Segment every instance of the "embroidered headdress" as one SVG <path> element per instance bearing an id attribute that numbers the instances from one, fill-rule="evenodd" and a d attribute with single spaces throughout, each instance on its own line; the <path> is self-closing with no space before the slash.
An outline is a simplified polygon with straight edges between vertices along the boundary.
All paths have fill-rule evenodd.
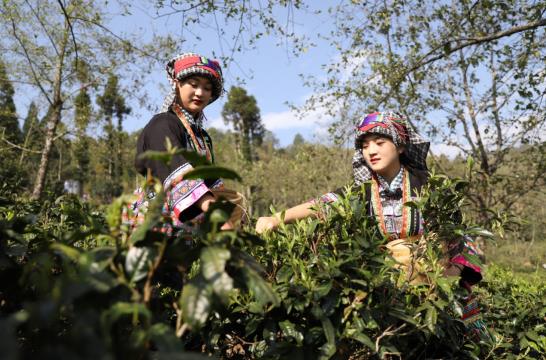
<path id="1" fill-rule="evenodd" d="M 365 160 L 362 153 L 362 143 L 365 135 L 370 134 L 379 134 L 389 137 L 397 147 L 404 146 L 404 152 L 401 156 L 402 162 L 406 165 L 418 170 L 427 170 L 426 159 L 430 143 L 421 138 L 408 124 L 404 117 L 392 111 L 378 112 L 369 114 L 364 118 L 356 128 L 355 145 L 355 153 L 353 157 L 353 172 L 355 183 L 358 185 L 371 179 L 372 172 Z"/>
<path id="2" fill-rule="evenodd" d="M 166 69 L 169 81 L 171 85 L 171 91 L 167 96 L 162 107 L 161 112 L 165 112 L 173 103 L 176 97 L 176 80 L 182 80 L 193 75 L 205 76 L 210 80 L 213 86 L 211 99 L 209 103 L 213 102 L 220 97 L 223 92 L 223 80 L 222 71 L 219 62 L 199 55 L 194 53 L 184 53 L 170 60 L 166 65 Z"/>

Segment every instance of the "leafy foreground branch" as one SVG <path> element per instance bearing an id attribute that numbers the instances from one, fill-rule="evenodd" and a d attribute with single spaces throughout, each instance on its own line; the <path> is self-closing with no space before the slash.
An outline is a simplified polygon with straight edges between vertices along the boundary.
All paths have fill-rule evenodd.
<path id="1" fill-rule="evenodd" d="M 49 358 L 169 358 L 198 359 L 210 355 L 225 358 L 365 359 L 388 358 L 539 358 L 545 354 L 544 303 L 545 286 L 513 281 L 508 272 L 495 268 L 495 276 L 477 291 L 488 322 L 498 333 L 496 344 L 476 343 L 464 337 L 464 324 L 460 321 L 462 293 L 455 281 L 442 277 L 442 238 L 479 230 L 455 224 L 444 209 L 459 204 L 461 183 L 434 176 L 432 182 L 438 188 L 417 205 L 437 219 L 430 225 L 436 231 L 414 246 L 417 259 L 415 267 L 426 279 L 419 284 L 409 284 L 407 272 L 399 271 L 384 250 L 384 242 L 375 231 L 355 193 L 325 211 L 329 214 L 321 221 L 302 222 L 269 235 L 263 240 L 249 233 L 218 230 L 230 212 L 229 204 L 219 203 L 207 213 L 202 231 L 193 242 L 180 238 L 166 237 L 159 229 L 163 222 L 161 193 L 152 201 L 144 224 L 130 236 L 130 227 L 122 216 L 131 200 L 128 196 L 117 199 L 110 207 L 106 217 L 70 196 L 38 203 L 22 200 L 2 189 L 0 193 L 0 334 L 0 345 L 4 359 L 36 357 Z"/>

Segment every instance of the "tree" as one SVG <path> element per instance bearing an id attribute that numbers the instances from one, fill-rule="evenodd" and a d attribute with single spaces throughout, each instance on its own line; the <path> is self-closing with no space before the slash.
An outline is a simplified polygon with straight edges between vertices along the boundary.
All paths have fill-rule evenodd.
<path id="1" fill-rule="evenodd" d="M 27 115 L 24 120 L 23 125 L 23 131 L 22 133 L 24 140 L 23 139 L 22 150 L 19 159 L 19 166 L 22 166 L 24 160 L 30 152 L 31 156 L 32 154 L 33 161 L 39 151 L 37 149 L 41 139 L 43 138 L 43 130 L 40 126 L 40 123 L 38 117 L 38 109 L 35 103 L 31 102 L 29 106 Z"/>
<path id="2" fill-rule="evenodd" d="M 253 150 L 253 146 L 260 146 L 262 142 L 265 130 L 261 120 L 260 111 L 254 96 L 248 95 L 245 89 L 233 86 L 228 93 L 228 99 L 222 110 L 222 116 L 226 124 L 231 124 L 235 130 L 236 136 L 236 147 L 241 158 L 250 163 L 255 160 L 256 154 Z"/>
<path id="3" fill-rule="evenodd" d="M 25 139 L 28 137 L 32 136 L 33 131 L 35 131 L 35 128 L 39 122 L 38 117 L 38 109 L 35 102 L 31 102 L 28 108 L 27 114 L 24 120 L 23 125 L 22 132 Z"/>
<path id="4" fill-rule="evenodd" d="M 544 112 L 544 57 L 546 53 L 544 28 L 546 21 L 543 17 L 546 7 L 545 3 L 513 0 L 507 2 L 475 1 L 454 1 L 448 2 L 392 0 L 381 2 L 354 2 L 337 6 L 330 11 L 335 17 L 336 30 L 329 36 L 330 44 L 340 50 L 339 60 L 326 66 L 326 80 L 311 78 L 310 82 L 317 89 L 305 109 L 315 108 L 319 103 L 333 114 L 339 112 L 338 99 L 344 99 L 345 104 L 354 104 L 352 111 L 361 113 L 388 108 L 399 109 L 421 132 L 425 132 L 436 142 L 454 146 L 463 154 L 475 158 L 477 171 L 472 173 L 470 198 L 476 215 L 482 224 L 493 224 L 531 189 L 544 185 L 546 153 L 540 143 L 544 140 L 540 130 L 546 123 Z M 501 171 L 499 166 L 511 160 L 506 156 L 509 149 L 526 145 L 526 155 L 514 166 L 525 174 L 523 179 Z M 341 128 L 353 125 L 337 123 Z M 504 186 L 495 188 L 500 182 Z"/>
<path id="5" fill-rule="evenodd" d="M 0 178 L 5 182 L 9 184 L 10 190 L 18 190 L 27 185 L 28 177 L 24 170 L 19 169 L 15 160 L 16 150 L 23 148 L 20 145 L 22 135 L 19 126 L 15 103 L 13 98 L 14 94 L 14 88 L 8 76 L 4 62 L 0 60 Z"/>
<path id="6" fill-rule="evenodd" d="M 294 138 L 292 144 L 292 146 L 297 147 L 301 146 L 306 143 L 302 135 L 298 133 L 294 136 Z"/>
<path id="7" fill-rule="evenodd" d="M 120 89 L 118 85 L 118 78 L 115 74 L 110 74 L 102 95 L 97 98 L 97 102 L 101 109 L 101 113 L 105 121 L 104 129 L 106 138 L 106 146 L 107 152 L 104 158 L 106 162 L 108 171 L 109 183 L 108 187 L 111 191 L 108 197 L 120 195 L 122 190 L 121 182 L 123 169 L 123 129 L 122 124 L 124 116 L 130 113 L 130 109 L 125 104 L 124 98 L 120 93 Z M 114 115 L 117 119 L 117 127 L 114 126 L 113 119 Z"/>
<path id="8" fill-rule="evenodd" d="M 78 181 L 80 185 L 80 189 L 83 190 L 84 184 L 88 177 L 90 160 L 89 147 L 89 139 L 86 133 L 87 128 L 90 121 L 92 112 L 91 99 L 86 88 L 82 87 L 79 92 L 74 101 L 75 108 L 74 117 L 74 122 L 76 126 L 76 137 L 72 144 L 72 150 L 74 162 L 74 180 Z"/>
<path id="9" fill-rule="evenodd" d="M 4 141 L 8 141 L 8 144 L 13 143 L 18 144 L 21 140 L 22 135 L 19 126 L 15 104 L 13 99 L 14 93 L 14 89 L 12 84 L 9 79 L 4 62 L 0 60 L 0 135 Z M 6 145 L 5 143 L 1 145 Z"/>
<path id="10" fill-rule="evenodd" d="M 70 127 L 65 127 L 66 133 L 59 133 L 59 126 L 62 122 L 64 113 L 73 105 L 74 96 L 82 88 L 77 80 L 79 59 L 85 59 L 92 70 L 90 80 L 83 86 L 91 89 L 104 81 L 104 74 L 109 74 L 120 64 L 130 64 L 134 68 L 156 65 L 152 60 L 164 59 L 164 52 L 170 52 L 173 44 L 156 37 L 150 46 L 142 41 L 136 42 L 134 38 L 118 36 L 107 27 L 105 7 L 97 1 L 61 1 L 55 2 L 19 0 L 1 3 L 0 11 L 0 29 L 2 49 L 8 58 L 21 87 L 35 95 L 47 110 L 46 129 L 40 162 L 35 179 L 32 197 L 39 198 L 44 188 L 50 158 L 55 141 L 70 132 Z M 133 71 L 128 76 L 140 77 L 140 71 Z M 148 59 L 147 63 L 137 61 L 141 56 Z M 136 47 L 134 43 L 139 43 L 143 48 Z"/>

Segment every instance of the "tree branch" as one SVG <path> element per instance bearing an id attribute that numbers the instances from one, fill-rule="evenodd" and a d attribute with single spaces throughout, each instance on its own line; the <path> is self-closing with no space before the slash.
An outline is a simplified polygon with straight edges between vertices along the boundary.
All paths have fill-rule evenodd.
<path id="1" fill-rule="evenodd" d="M 25 1 L 27 5 L 31 10 L 31 11 L 36 19 L 37 19 L 45 33 L 47 37 L 50 41 L 53 48 L 57 56 L 59 56 L 59 52 L 55 43 L 53 39 L 39 15 L 28 1 L 29 0 L 25 0 Z"/>
<path id="2" fill-rule="evenodd" d="M 481 168 L 489 175 L 491 174 L 488 162 L 487 152 L 483 143 L 477 120 L 477 115 L 475 111 L 474 103 L 472 97 L 467 75 L 468 67 L 461 51 L 459 51 L 460 56 L 461 70 L 463 82 L 463 88 L 465 95 L 466 99 L 466 103 L 470 118 L 476 139 L 478 149 L 481 160 Z"/>
<path id="3" fill-rule="evenodd" d="M 12 28 L 13 34 L 15 38 L 19 44 L 23 49 L 26 58 L 29 64 L 30 69 L 32 74 L 35 81 L 35 85 L 39 87 L 39 88 L 50 105 L 54 105 L 48 94 L 42 85 L 36 73 L 34 68 L 33 63 L 24 43 L 23 42 L 17 34 L 17 30 L 16 28 L 14 19 L 10 16 L 10 19 L 12 24 Z"/>
<path id="4" fill-rule="evenodd" d="M 78 48 L 76 40 L 74 33 L 72 24 L 70 20 L 70 18 L 61 0 L 58 0 L 58 4 L 59 4 L 64 14 L 66 20 L 69 27 L 74 46 L 75 54 L 75 67 L 77 70 L 78 66 Z"/>
<path id="5" fill-rule="evenodd" d="M 418 63 L 413 66 L 406 72 L 404 77 L 424 66 L 449 56 L 453 53 L 463 49 L 467 47 L 495 40 L 521 32 L 538 28 L 539 27 L 546 26 L 546 19 L 542 19 L 522 25 L 513 27 L 509 29 L 484 36 L 479 37 L 469 38 L 464 42 L 462 38 L 446 41 L 444 42 L 433 49 L 418 61 Z M 448 50 L 443 52 L 442 54 L 437 55 L 425 60 L 427 57 L 439 49 L 444 49 L 448 46 Z M 454 43 L 458 44 L 454 48 L 450 45 Z"/>
<path id="6" fill-rule="evenodd" d="M 125 45 L 140 53 L 145 56 L 153 59 L 157 61 L 163 60 L 156 56 L 149 53 L 144 50 L 139 48 L 134 45 L 129 41 L 118 35 L 111 30 L 107 27 L 103 25 L 92 20 L 76 16 L 72 16 L 71 19 L 77 20 L 91 24 L 97 27 L 102 29 L 112 36 L 120 41 Z"/>
<path id="7" fill-rule="evenodd" d="M 0 139 L 9 145 L 13 148 L 16 148 L 22 151 L 27 152 L 37 153 L 41 153 L 41 151 L 38 151 L 25 148 L 13 143 L 6 139 L 5 138 L 4 136 Z"/>

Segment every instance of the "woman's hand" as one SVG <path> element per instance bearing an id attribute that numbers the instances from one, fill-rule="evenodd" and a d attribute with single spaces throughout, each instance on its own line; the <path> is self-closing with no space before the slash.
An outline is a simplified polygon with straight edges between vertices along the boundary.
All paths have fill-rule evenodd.
<path id="1" fill-rule="evenodd" d="M 279 218 L 275 216 L 270 216 L 272 217 L 262 217 L 258 218 L 256 225 L 256 232 L 259 234 L 264 233 L 262 232 L 273 230 L 279 226 L 281 222 Z"/>
<path id="2" fill-rule="evenodd" d="M 230 221 L 228 221 L 222 225 L 220 229 L 221 230 L 234 230 L 234 226 L 233 225 Z"/>

